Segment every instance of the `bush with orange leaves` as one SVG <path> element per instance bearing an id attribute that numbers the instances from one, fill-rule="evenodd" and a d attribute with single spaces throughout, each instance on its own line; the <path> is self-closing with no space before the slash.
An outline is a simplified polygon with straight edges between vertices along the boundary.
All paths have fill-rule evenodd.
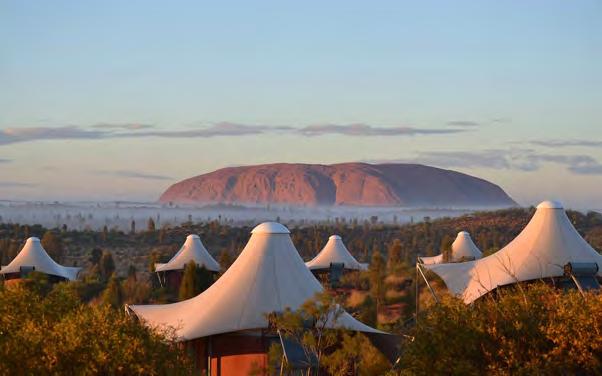
<path id="1" fill-rule="evenodd" d="M 578 291 L 562 292 L 539 282 L 526 286 L 519 286 L 498 291 L 495 297 L 491 294 L 468 306 L 457 298 L 445 297 L 440 304 L 431 307 L 422 313 L 418 320 L 418 324 L 410 333 L 413 338 L 402 345 L 401 374 L 572 374 L 602 374 L 602 294 L 586 293 L 584 297 Z"/>
<path id="2" fill-rule="evenodd" d="M 165 375 L 186 375 L 192 372 L 191 361 L 169 333 L 157 333 L 125 315 L 122 309 L 116 310 L 107 305 L 93 305 L 82 303 L 77 295 L 73 284 L 61 283 L 54 286 L 37 286 L 35 280 L 7 287 L 0 286 L 0 375 Z"/>

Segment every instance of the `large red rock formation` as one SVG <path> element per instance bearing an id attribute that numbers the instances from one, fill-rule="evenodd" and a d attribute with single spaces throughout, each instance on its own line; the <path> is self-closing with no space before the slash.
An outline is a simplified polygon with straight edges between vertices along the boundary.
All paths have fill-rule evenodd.
<path id="1" fill-rule="evenodd" d="M 476 206 L 512 206 L 516 204 L 500 187 L 482 179 L 453 171 L 415 164 L 384 164 L 348 163 L 331 165 L 278 163 L 274 164 L 225 168 L 184 180 L 169 187 L 160 197 L 160 202 L 186 203 L 269 204 L 285 204 L 303 206 L 329 205 L 431 207 Z"/>

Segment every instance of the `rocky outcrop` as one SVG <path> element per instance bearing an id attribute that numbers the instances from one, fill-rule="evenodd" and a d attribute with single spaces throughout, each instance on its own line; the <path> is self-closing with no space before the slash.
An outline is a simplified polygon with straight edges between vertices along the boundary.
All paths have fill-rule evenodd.
<path id="1" fill-rule="evenodd" d="M 457 172 L 416 164 L 383 164 L 349 163 L 330 165 L 306 164 L 281 164 L 274 164 L 225 168 L 184 180 L 169 187 L 160 197 L 160 202 L 184 203 L 273 204 L 284 204 L 300 206 L 326 206 L 339 205 L 362 206 L 444 207 L 504 207 L 517 205 L 499 186 L 485 180 Z"/>

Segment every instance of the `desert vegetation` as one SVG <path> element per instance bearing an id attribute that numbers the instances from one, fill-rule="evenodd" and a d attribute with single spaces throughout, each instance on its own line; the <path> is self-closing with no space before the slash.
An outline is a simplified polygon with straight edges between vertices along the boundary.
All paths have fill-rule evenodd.
<path id="1" fill-rule="evenodd" d="M 495 252 L 516 236 L 534 213 L 532 208 L 476 213 L 456 218 L 424 219 L 420 222 L 402 225 L 383 224 L 376 218 L 362 222 L 340 218 L 318 224 L 307 224 L 301 221 L 288 223 L 293 241 L 304 260 L 315 256 L 331 234 L 341 235 L 353 255 L 361 262 L 370 262 L 369 271 L 346 274 L 337 287 L 329 292 L 345 309 L 366 324 L 401 335 L 401 360 L 391 374 L 423 374 L 437 372 L 453 374 L 507 374 L 524 373 L 593 374 L 602 371 L 601 296 L 592 294 L 562 293 L 537 284 L 502 291 L 496 298 L 486 297 L 469 306 L 446 294 L 442 282 L 434 280 L 434 286 L 441 298 L 441 303 L 435 305 L 426 289 L 420 293 L 421 312 L 415 318 L 416 278 L 414 265 L 417 255 L 433 255 L 449 247 L 458 230 L 469 231 L 477 245 L 487 254 Z M 236 258 L 248 239 L 251 227 L 235 226 L 218 220 L 158 228 L 152 219 L 126 232 L 106 228 L 100 231 L 70 229 L 66 226 L 47 228 L 37 225 L 0 224 L 0 259 L 4 266 L 16 255 L 27 237 L 37 235 L 52 258 L 65 265 L 85 267 L 78 282 L 51 285 L 36 273 L 20 283 L 5 283 L 0 292 L 0 374 L 23 369 L 38 374 L 82 373 L 84 362 L 91 366 L 89 373 L 120 374 L 186 374 L 191 372 L 190 360 L 169 334 L 153 332 L 126 316 L 123 309 L 125 303 L 156 303 L 177 301 L 197 294 L 209 284 L 205 270 L 187 265 L 180 290 L 170 290 L 160 285 L 153 271 L 153 263 L 167 261 L 178 249 L 188 233 L 196 233 L 225 270 Z M 357 370 L 361 374 L 383 374 L 383 361 L 361 335 L 338 333 L 339 351 L 325 351 L 320 363 L 333 375 Z M 595 213 L 569 212 L 569 217 L 577 229 L 594 248 L 602 251 L 602 215 Z M 289 316 L 279 324 L 294 334 L 295 317 Z M 368 350 L 358 353 L 357 346 Z M 352 364 L 351 371 L 342 365 Z"/>

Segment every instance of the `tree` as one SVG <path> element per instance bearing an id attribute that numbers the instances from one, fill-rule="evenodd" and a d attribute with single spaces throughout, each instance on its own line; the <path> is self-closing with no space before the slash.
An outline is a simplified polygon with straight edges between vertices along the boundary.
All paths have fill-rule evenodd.
<path id="1" fill-rule="evenodd" d="M 471 305 L 467 305 L 458 298 L 444 296 L 440 303 L 423 311 L 417 325 L 402 344 L 404 350 L 400 364 L 408 374 L 599 374 L 602 364 L 602 299 L 595 293 L 589 292 L 582 296 L 576 291 L 565 292 L 539 282 L 514 288 L 510 287 L 498 292 L 495 299 L 489 296 L 483 297 Z"/>
<path id="2" fill-rule="evenodd" d="M 123 293 L 121 285 L 115 274 L 113 273 L 102 296 L 103 303 L 111 306 L 114 308 L 118 308 L 122 307 L 123 303 Z"/>
<path id="3" fill-rule="evenodd" d="M 218 261 L 223 270 L 227 270 L 232 264 L 233 263 L 233 259 L 228 249 L 225 248 L 220 252 L 219 256 Z"/>
<path id="4" fill-rule="evenodd" d="M 111 253 L 106 251 L 103 253 L 99 262 L 99 266 L 100 272 L 102 279 L 106 281 L 113 274 L 115 270 L 115 264 Z"/>
<path id="5" fill-rule="evenodd" d="M 334 376 L 359 375 L 384 375 L 391 367 L 389 362 L 380 351 L 376 349 L 362 333 L 350 333 L 344 331 L 340 333 L 340 339 L 337 349 L 324 357 L 324 363 L 330 375 Z"/>
<path id="6" fill-rule="evenodd" d="M 185 266 L 179 291 L 179 300 L 185 300 L 194 297 L 208 288 L 213 282 L 213 277 L 212 273 L 202 266 L 198 266 L 192 259 Z"/>
<path id="7" fill-rule="evenodd" d="M 374 299 L 368 294 L 365 298 L 363 303 L 361 304 L 358 316 L 359 321 L 371 326 L 376 326 L 377 322 L 377 307 Z"/>
<path id="8" fill-rule="evenodd" d="M 294 311 L 287 307 L 283 312 L 274 312 L 266 315 L 271 327 L 278 331 L 281 335 L 299 344 L 302 348 L 305 354 L 306 359 L 316 358 L 317 362 L 317 367 L 315 374 L 317 375 L 326 349 L 330 348 L 337 343 L 339 330 L 327 327 L 329 323 L 336 322 L 343 312 L 343 310 L 333 297 L 325 292 L 321 292 L 304 302 L 298 310 Z M 311 374 L 309 369 L 308 375 Z"/>
<path id="9" fill-rule="evenodd" d="M 151 293 L 151 285 L 148 280 L 144 281 L 131 277 L 129 277 L 122 283 L 123 302 L 127 304 L 142 304 L 147 303 L 150 297 Z"/>
<path id="10" fill-rule="evenodd" d="M 153 250 L 149 258 L 149 263 L 148 268 L 151 273 L 153 273 L 156 271 L 155 266 L 159 259 L 159 253 L 157 250 Z"/>
<path id="11" fill-rule="evenodd" d="M 450 262 L 451 260 L 451 247 L 454 240 L 455 239 L 447 234 L 446 234 L 441 238 L 440 249 L 441 249 L 443 254 L 444 262 Z"/>
<path id="12" fill-rule="evenodd" d="M 156 230 L 155 223 L 155 222 L 152 217 L 149 217 L 147 224 L 147 231 L 150 232 L 154 232 Z"/>
<path id="13" fill-rule="evenodd" d="M 197 288 L 199 283 L 197 271 L 197 266 L 195 262 L 191 260 L 189 263 L 187 263 L 184 269 L 183 275 L 179 291 L 179 299 L 182 300 L 190 299 L 198 294 Z"/>
<path id="14" fill-rule="evenodd" d="M 104 225 L 103 227 L 102 234 L 101 238 L 103 242 L 106 242 L 108 239 L 109 231 L 107 225 Z"/>
<path id="15" fill-rule="evenodd" d="M 7 263 L 14 259 L 20 251 L 20 247 L 17 241 L 13 240 L 10 240 L 10 243 L 8 248 L 6 252 L 7 262 Z"/>
<path id="16" fill-rule="evenodd" d="M 191 360 L 183 349 L 177 345 L 173 331 L 158 332 L 125 315 L 123 310 L 116 310 L 104 305 L 84 304 L 79 300 L 74 283 L 58 283 L 48 293 L 41 293 L 22 284 L 0 290 L 0 356 L 2 360 L 0 367 L 0 375 L 28 374 L 49 375 L 86 375 L 93 374 L 116 375 L 151 374 L 187 375 L 193 372 Z"/>
<path id="17" fill-rule="evenodd" d="M 391 245 L 389 246 L 388 253 L 388 267 L 391 268 L 395 268 L 402 260 L 402 251 L 403 249 L 402 244 L 400 239 L 395 239 Z"/>
<path id="18" fill-rule="evenodd" d="M 370 290 L 372 295 L 376 302 L 377 311 L 384 302 L 385 292 L 385 286 L 384 282 L 385 272 L 385 268 L 384 261 L 379 250 L 375 249 L 373 252 L 369 268 Z"/>
<path id="19" fill-rule="evenodd" d="M 128 268 L 128 279 L 133 278 L 131 279 L 136 280 L 137 278 L 137 270 L 135 266 L 131 264 L 130 264 Z"/>
<path id="20" fill-rule="evenodd" d="M 41 240 L 42 247 L 46 250 L 50 257 L 58 263 L 62 262 L 64 251 L 62 243 L 60 238 L 51 231 L 49 230 L 44 233 L 44 234 Z"/>
<path id="21" fill-rule="evenodd" d="M 91 252 L 89 260 L 91 264 L 95 266 L 98 265 L 99 265 L 103 252 L 100 248 L 93 248 Z"/>

